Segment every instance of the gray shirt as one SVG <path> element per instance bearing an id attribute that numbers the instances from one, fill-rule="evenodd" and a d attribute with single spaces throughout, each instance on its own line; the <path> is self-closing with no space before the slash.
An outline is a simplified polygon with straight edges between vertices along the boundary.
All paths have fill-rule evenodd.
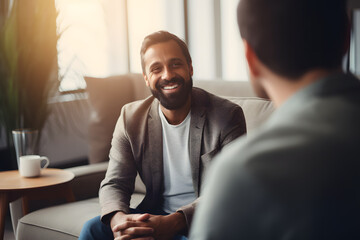
<path id="1" fill-rule="evenodd" d="M 209 177 L 203 196 L 207 201 L 202 202 L 195 215 L 190 239 L 315 239 L 360 239 L 360 85 L 360 81 L 351 75 L 337 74 L 317 81 L 298 92 L 285 102 L 271 117 L 268 122 L 247 138 L 236 140 L 215 159 L 215 163 L 210 170 Z"/>

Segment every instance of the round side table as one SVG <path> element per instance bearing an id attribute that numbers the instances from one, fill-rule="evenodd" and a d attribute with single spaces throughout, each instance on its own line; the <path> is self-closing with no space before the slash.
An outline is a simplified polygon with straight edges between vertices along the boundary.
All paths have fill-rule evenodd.
<path id="1" fill-rule="evenodd" d="M 18 170 L 0 172 L 0 240 L 2 240 L 4 233 L 5 219 L 9 203 L 19 198 L 23 198 L 22 202 L 24 215 L 29 212 L 28 201 L 44 198 L 63 198 L 70 202 L 75 200 L 72 190 L 69 183 L 73 180 L 74 174 L 69 171 L 58 169 L 42 169 L 40 177 L 28 178 L 21 177 Z"/>

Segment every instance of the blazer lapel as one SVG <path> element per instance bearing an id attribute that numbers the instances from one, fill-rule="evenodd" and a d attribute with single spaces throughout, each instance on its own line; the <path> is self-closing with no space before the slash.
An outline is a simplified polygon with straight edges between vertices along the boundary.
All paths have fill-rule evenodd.
<path id="1" fill-rule="evenodd" d="M 191 120 L 190 127 L 190 137 L 189 141 L 190 151 L 190 160 L 192 175 L 194 189 L 197 196 L 199 196 L 200 180 L 200 164 L 201 158 L 200 158 L 204 124 L 205 122 L 205 104 L 202 96 L 197 93 L 200 93 L 193 88 L 192 95 Z"/>
<path id="2" fill-rule="evenodd" d="M 202 93 L 194 88 L 193 87 L 192 96 L 191 116 L 189 141 L 190 151 L 190 160 L 194 190 L 197 196 L 199 195 L 200 187 L 200 172 L 201 150 L 206 111 L 206 100 Z M 155 98 L 149 111 L 148 126 L 148 153 L 152 174 L 153 196 L 160 196 L 163 190 L 163 150 L 162 145 L 163 145 L 161 121 L 159 114 L 159 101 Z"/>
<path id="3" fill-rule="evenodd" d="M 162 190 L 163 186 L 162 181 L 163 183 L 163 163 L 162 132 L 161 121 L 159 116 L 158 107 L 159 109 L 159 104 L 158 100 L 154 99 L 154 100 L 149 111 L 148 128 L 148 134 L 149 132 L 148 140 L 149 140 L 148 144 L 148 148 L 150 158 L 149 158 L 152 174 L 153 196 L 159 196 Z"/>

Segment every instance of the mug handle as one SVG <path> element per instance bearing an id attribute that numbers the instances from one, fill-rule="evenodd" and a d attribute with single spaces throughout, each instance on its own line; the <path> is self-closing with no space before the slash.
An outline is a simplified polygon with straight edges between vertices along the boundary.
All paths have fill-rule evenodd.
<path id="1" fill-rule="evenodd" d="M 47 157 L 43 156 L 41 157 L 41 161 L 45 160 L 46 162 L 46 164 L 41 168 L 43 169 L 47 168 L 49 164 L 49 159 Z"/>

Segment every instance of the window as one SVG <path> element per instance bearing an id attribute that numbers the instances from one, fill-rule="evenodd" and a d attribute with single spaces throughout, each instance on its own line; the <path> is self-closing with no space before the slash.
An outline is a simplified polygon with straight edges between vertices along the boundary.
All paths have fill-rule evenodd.
<path id="1" fill-rule="evenodd" d="M 141 67 L 139 51 L 143 38 L 154 31 L 167 30 L 187 41 L 194 65 L 194 79 L 211 79 L 220 78 L 228 80 L 247 80 L 247 75 L 245 62 L 242 56 L 242 48 L 236 22 L 236 8 L 237 0 L 222 1 L 218 0 L 198 0 L 194 1 L 172 0 L 55 0 L 59 11 L 58 26 L 62 33 L 58 46 L 59 75 L 63 76 L 61 83 L 60 90 L 65 91 L 73 90 L 86 87 L 82 76 L 104 77 L 129 72 L 141 73 Z"/>
<path id="2" fill-rule="evenodd" d="M 221 18 L 222 54 L 222 75 L 223 79 L 228 80 L 247 80 L 248 78 L 247 65 L 244 53 L 243 45 L 241 39 L 237 23 L 237 14 L 236 10 L 237 8 L 238 0 L 229 0 L 225 1 L 221 1 Z"/>
<path id="3" fill-rule="evenodd" d="M 216 47 L 215 37 L 216 35 L 214 26 L 215 20 L 215 7 L 212 0 L 201 0 L 193 1 L 189 0 L 188 3 L 188 22 L 189 40 L 188 44 L 190 53 L 192 57 L 192 59 L 194 70 L 194 79 L 210 79 L 216 77 L 220 75 L 217 70 L 218 58 L 221 57 L 217 54 Z"/>
<path id="4" fill-rule="evenodd" d="M 140 49 L 144 37 L 156 31 L 162 30 L 166 30 L 173 33 L 184 40 L 185 35 L 184 24 L 184 15 L 183 0 L 131 0 L 127 1 L 128 13 L 129 56 L 130 66 L 130 72 L 134 72 L 138 73 L 142 72 L 141 68 Z"/>
<path id="5" fill-rule="evenodd" d="M 194 79 L 212 79 L 216 78 L 226 80 L 247 80 L 247 68 L 243 54 L 243 49 L 237 24 L 236 12 L 238 0 L 228 0 L 224 1 L 216 0 L 200 0 L 196 1 L 188 1 L 189 19 L 189 47 L 193 59 L 194 71 Z"/>
<path id="6" fill-rule="evenodd" d="M 239 0 L 109 0 L 56 0 L 59 11 L 58 25 L 62 33 L 58 46 L 59 73 L 63 77 L 60 88 L 63 91 L 78 89 L 86 87 L 82 76 L 105 77 L 130 72 L 141 73 L 140 48 L 143 38 L 154 31 L 167 30 L 187 41 L 193 61 L 195 80 L 210 79 L 218 79 L 236 81 L 248 79 L 247 67 L 236 19 L 236 8 Z M 360 28 L 353 27 L 353 33 L 351 49 L 349 57 L 349 69 L 360 76 Z M 360 9 L 353 13 L 354 26 L 360 26 Z"/>
<path id="7" fill-rule="evenodd" d="M 61 35 L 58 42 L 58 55 L 59 73 L 63 78 L 60 85 L 60 91 L 67 91 L 85 87 L 85 84 L 81 77 L 85 74 L 89 74 L 97 76 L 106 73 L 109 59 L 107 55 L 108 51 L 108 36 L 106 29 L 104 13 L 98 1 L 94 0 L 57 0 L 56 3 L 59 13 L 57 21 L 59 29 Z"/>

